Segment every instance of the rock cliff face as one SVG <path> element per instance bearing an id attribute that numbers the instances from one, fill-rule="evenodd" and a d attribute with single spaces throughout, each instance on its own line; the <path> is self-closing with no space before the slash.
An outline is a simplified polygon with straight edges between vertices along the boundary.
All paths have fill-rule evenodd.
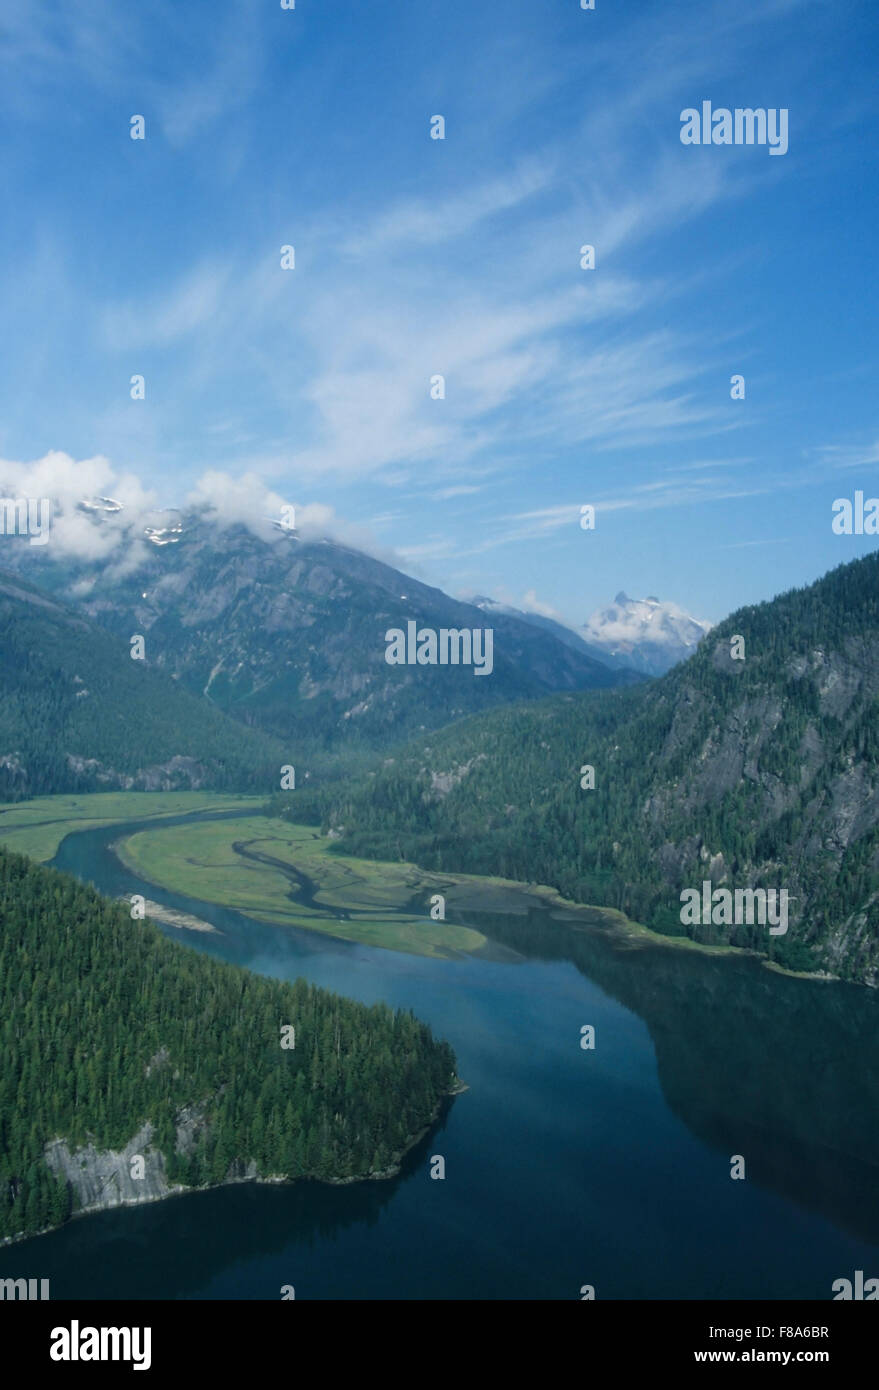
<path id="1" fill-rule="evenodd" d="M 791 930 L 815 951 L 815 963 L 833 973 L 844 973 L 876 985 L 879 962 L 879 774 L 871 744 L 879 710 L 879 632 L 791 655 L 770 668 L 753 654 L 761 678 L 741 667 L 741 695 L 720 712 L 697 679 L 681 679 L 677 692 L 678 710 L 653 760 L 653 783 L 643 805 L 642 826 L 670 885 L 708 877 L 715 888 L 735 884 L 783 883 L 791 895 Z M 712 668 L 731 678 L 728 636 L 711 651 Z M 680 757 L 686 761 L 686 776 L 677 773 Z M 680 833 L 689 822 L 693 835 Z"/>
<path id="2" fill-rule="evenodd" d="M 67 768 L 75 777 L 94 782 L 102 789 L 157 791 L 200 790 L 211 783 L 214 770 L 185 755 L 176 755 L 165 764 L 139 769 L 136 774 L 127 775 L 95 759 L 86 759 L 73 754 L 66 754 Z"/>
<path id="3" fill-rule="evenodd" d="M 46 1146 L 45 1159 L 52 1172 L 68 1182 L 74 1195 L 74 1209 L 81 1212 L 90 1212 L 157 1200 L 183 1188 L 168 1183 L 164 1155 L 152 1146 L 153 1127 L 148 1123 L 139 1130 L 121 1151 L 98 1151 L 91 1145 L 71 1151 L 64 1140 L 55 1140 Z M 132 1176 L 142 1171 L 142 1176 Z"/>
<path id="4" fill-rule="evenodd" d="M 146 1203 L 189 1190 L 185 1185 L 168 1181 L 165 1155 L 154 1145 L 154 1127 L 148 1121 L 121 1150 L 98 1150 L 91 1144 L 72 1150 L 64 1139 L 56 1139 L 45 1146 L 44 1154 L 47 1165 L 55 1176 L 64 1179 L 70 1186 L 75 1214 L 84 1214 L 117 1207 Z M 205 1126 L 204 1108 L 194 1105 L 181 1108 L 176 1119 L 175 1152 L 184 1155 L 192 1154 Z M 226 1181 L 259 1180 L 256 1163 L 231 1165 Z M 159 1052 L 154 1060 L 156 1067 L 166 1064 L 167 1056 Z"/>
<path id="5" fill-rule="evenodd" d="M 876 985 L 879 967 L 879 555 L 836 570 L 812 587 L 734 615 L 706 638 L 698 655 L 646 693 L 642 722 L 615 734 L 616 743 L 641 735 L 645 743 L 644 797 L 633 829 L 647 849 L 652 848 L 664 881 L 673 890 L 706 877 L 715 887 L 747 885 L 784 886 L 790 894 L 790 937 L 808 950 L 816 967 Z"/>
<path id="6" fill-rule="evenodd" d="M 153 1145 L 154 1127 L 148 1121 L 121 1150 L 98 1150 L 91 1144 L 72 1150 L 64 1139 L 55 1139 L 44 1147 L 45 1162 L 53 1175 L 70 1185 L 73 1215 L 83 1215 L 114 1208 L 148 1203 L 193 1190 L 185 1184 L 168 1182 L 165 1155 Z M 187 1156 L 193 1153 L 206 1125 L 204 1107 L 194 1105 L 181 1108 L 177 1116 L 174 1148 L 176 1153 Z M 290 1180 L 282 1174 L 262 1175 L 255 1161 L 232 1163 L 220 1185 L 245 1182 L 282 1183 Z M 381 1180 L 396 1176 L 403 1154 L 429 1131 L 429 1124 L 415 1135 L 385 1168 L 357 1177 L 325 1179 L 329 1183 L 342 1185 L 368 1179 Z M 456 1080 L 447 1094 L 454 1095 L 468 1088 Z M 168 1059 L 157 1054 L 156 1062 L 160 1066 Z M 438 1101 L 431 1124 L 442 1108 Z M 10 1243 L 7 1238 L 0 1240 L 0 1245 Z"/>

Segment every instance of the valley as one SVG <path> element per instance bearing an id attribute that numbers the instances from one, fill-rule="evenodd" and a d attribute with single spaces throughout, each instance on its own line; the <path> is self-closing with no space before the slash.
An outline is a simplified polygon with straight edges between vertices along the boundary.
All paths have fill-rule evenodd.
<path id="1" fill-rule="evenodd" d="M 872 1351 L 869 1327 L 826 1308 L 835 1297 L 863 1304 L 879 1291 L 879 456 L 873 196 L 879 4 L 701 0 L 322 4 L 301 0 L 197 0 L 194 5 L 0 0 L 3 339 L 0 426 L 0 1299 L 42 1303 L 12 1320 L 6 1362 L 139 1360 L 133 1332 L 150 1322 L 156 1368 L 253 1379 L 341 1307 L 491 1304 L 585 1302 L 590 1357 L 636 1374 L 702 1362 L 830 1359 L 839 1379 Z M 71 1337 L 36 1336 L 57 1315 Z"/>
<path id="2" fill-rule="evenodd" d="M 413 740 L 374 771 L 326 788 L 321 807 L 323 828 L 339 836 L 339 851 L 382 859 L 394 852 L 425 867 L 547 883 L 573 901 L 613 907 L 663 935 L 747 947 L 793 972 L 821 972 L 875 987 L 879 974 L 879 554 L 834 569 L 816 583 L 732 614 L 706 637 L 691 658 L 655 681 L 623 691 L 563 694 L 475 716 Z M 786 890 L 792 905 L 788 930 L 776 936 L 754 923 L 686 922 L 680 903 L 708 877 L 725 891 Z M 595 771 L 585 791 L 578 775 L 585 762 Z M 737 636 L 748 652 L 742 661 L 730 656 Z M 275 797 L 277 814 L 289 813 Z"/>
<path id="3" fill-rule="evenodd" d="M 506 957 L 478 928 L 480 918 L 502 914 L 527 918 L 534 909 L 545 909 L 571 926 L 614 935 L 632 951 L 639 945 L 718 956 L 746 956 L 754 953 L 744 948 L 658 934 L 612 908 L 576 903 L 549 886 L 486 874 L 432 872 L 406 860 L 384 861 L 339 853 L 337 841 L 315 828 L 265 813 L 262 798 L 219 794 L 130 792 L 47 797 L 0 806 L 0 844 L 48 864 L 66 837 L 86 830 L 119 828 L 110 846 L 117 861 L 149 885 L 243 914 L 256 921 L 330 935 L 339 939 L 415 955 L 451 959 L 461 955 Z M 188 926 L 157 903 L 154 918 L 168 926 Z M 441 893 L 444 918 L 433 917 L 431 907 Z"/>
<path id="4" fill-rule="evenodd" d="M 165 1296 L 168 1267 L 179 1296 L 273 1296 L 264 1271 L 280 1248 L 311 1296 L 359 1296 L 338 1263 L 369 1270 L 379 1297 L 567 1297 L 587 1279 L 602 1297 L 822 1296 L 842 1268 L 865 1268 L 877 1244 L 875 1078 L 876 962 L 877 568 L 870 558 L 720 623 L 685 662 L 652 682 L 598 665 L 561 634 L 491 608 L 493 671 L 483 682 L 453 665 L 388 667 L 382 637 L 401 612 L 460 631 L 483 613 L 329 543 L 278 550 L 234 530 L 218 538 L 196 523 L 176 545 L 149 554 L 147 575 L 105 583 L 84 603 L 59 599 L 76 575 L 42 565 L 44 588 L 0 576 L 0 856 L 7 868 L 6 988 L 34 994 L 25 1037 L 7 1021 L 1 1218 L 12 1240 L 37 1231 L 52 1289 L 86 1267 L 85 1296 Z M 736 901 L 792 892 L 789 932 L 716 916 L 688 923 L 680 904 L 708 879 Z M 290 1062 L 276 1058 L 278 1019 L 296 1031 Z M 130 661 L 125 633 L 145 630 L 147 662 Z M 148 1158 L 143 1190 L 125 1168 L 135 1148 Z M 730 1184 L 729 1154 L 745 1155 L 749 1185 Z M 15 850 L 66 875 L 41 882 Z M 381 1217 L 383 1274 L 366 1232 Z M 810 1254 L 792 1271 L 786 1257 L 805 1234 Z M 434 1154 L 447 1163 L 448 1184 L 429 1182 Z M 528 1266 L 511 1257 L 509 1211 Z M 730 1250 L 746 1241 L 718 1275 L 715 1249 Z M 144 899 L 146 922 L 130 915 L 133 896 Z M 224 1053 L 211 1040 L 232 1021 Z M 210 1260 L 185 1257 L 208 1242 Z M 643 1269 L 618 1254 L 638 1249 Z M 233 970 L 216 977 L 192 962 Z M 58 1055 L 47 1071 L 44 1037 Z"/>

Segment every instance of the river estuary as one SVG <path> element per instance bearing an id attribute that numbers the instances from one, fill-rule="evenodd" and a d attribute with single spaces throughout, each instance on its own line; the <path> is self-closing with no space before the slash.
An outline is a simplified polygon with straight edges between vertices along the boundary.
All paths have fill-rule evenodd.
<path id="1" fill-rule="evenodd" d="M 294 1285 L 297 1299 L 578 1299 L 585 1284 L 600 1298 L 830 1298 L 835 1278 L 879 1274 L 879 997 L 863 987 L 787 978 L 746 957 L 714 957 L 670 946 L 625 942 L 603 927 L 578 927 L 548 907 L 461 917 L 503 948 L 492 957 L 444 961 L 373 949 L 304 931 L 273 926 L 146 884 L 121 865 L 109 845 L 147 822 L 69 834 L 52 863 L 114 896 L 136 893 L 213 924 L 218 934 L 161 928 L 189 947 L 276 978 L 308 980 L 360 1000 L 410 1008 L 453 1045 L 468 1091 L 452 1100 L 436 1128 L 409 1154 L 397 1179 L 338 1187 L 306 1182 L 285 1186 L 243 1184 L 80 1218 L 55 1232 L 0 1251 L 0 1277 L 49 1277 L 53 1298 L 279 1299 L 283 1285 Z M 745 1181 L 729 1177 L 734 1153 L 746 1159 Z M 430 1180 L 433 1154 L 445 1157 L 445 1180 Z M 584 1024 L 595 1027 L 595 1050 L 579 1046 Z"/>

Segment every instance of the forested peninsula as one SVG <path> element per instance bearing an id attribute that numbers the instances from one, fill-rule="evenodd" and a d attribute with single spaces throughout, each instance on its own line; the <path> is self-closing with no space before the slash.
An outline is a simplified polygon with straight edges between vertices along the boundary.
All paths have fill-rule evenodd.
<path id="1" fill-rule="evenodd" d="M 410 1013 L 350 1001 L 305 983 L 273 981 L 206 957 L 164 938 L 152 922 L 133 920 L 128 909 L 65 875 L 0 848 L 0 1242 L 59 1226 L 75 1212 L 155 1199 L 176 1191 L 246 1179 L 347 1181 L 392 1175 L 403 1153 L 425 1132 L 458 1084 L 454 1052 Z"/>

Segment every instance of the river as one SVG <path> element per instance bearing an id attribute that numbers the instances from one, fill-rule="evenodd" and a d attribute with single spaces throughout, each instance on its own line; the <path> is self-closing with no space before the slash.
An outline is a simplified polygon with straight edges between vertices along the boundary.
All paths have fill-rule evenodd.
<path id="1" fill-rule="evenodd" d="M 309 1181 L 285 1186 L 238 1185 L 76 1219 L 58 1231 L 0 1251 L 0 1277 L 49 1277 L 53 1298 L 280 1299 L 282 1286 L 293 1285 L 297 1299 L 578 1299 L 585 1284 L 602 1298 L 831 1298 L 831 1282 L 858 1269 L 879 1277 L 879 997 L 862 987 L 787 978 L 746 957 L 713 957 L 661 945 L 633 944 L 598 926 L 579 928 L 537 903 L 528 913 L 480 913 L 466 920 L 504 949 L 490 957 L 443 961 L 394 953 L 265 923 L 144 883 L 118 862 L 109 845 L 152 821 L 68 835 L 52 863 L 114 896 L 136 892 L 212 923 L 222 935 L 161 928 L 189 947 L 276 978 L 308 980 L 361 1000 L 411 1008 L 454 1046 L 468 1091 L 452 1100 L 437 1126 L 408 1156 L 397 1179 L 338 1188 Z M 445 1157 L 445 1180 L 430 1179 L 430 1157 Z M 745 1180 L 730 1178 L 731 1156 L 745 1157 Z M 595 1050 L 581 1049 L 581 1027 L 595 1027 Z"/>

